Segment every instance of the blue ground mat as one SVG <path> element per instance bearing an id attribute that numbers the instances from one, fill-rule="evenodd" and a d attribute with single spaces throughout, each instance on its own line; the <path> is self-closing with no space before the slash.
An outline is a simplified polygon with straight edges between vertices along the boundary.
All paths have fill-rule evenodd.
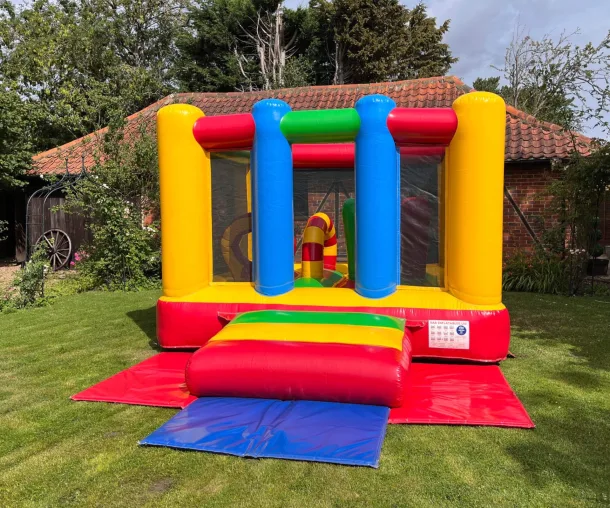
<path id="1" fill-rule="evenodd" d="M 286 401 L 261 399 L 206 397 L 196 400 L 143 440 L 139 444 L 222 453 L 246 457 L 263 457 L 325 462 L 349 465 L 377 467 L 389 415 L 389 408 L 377 406 L 307 401 Z"/>

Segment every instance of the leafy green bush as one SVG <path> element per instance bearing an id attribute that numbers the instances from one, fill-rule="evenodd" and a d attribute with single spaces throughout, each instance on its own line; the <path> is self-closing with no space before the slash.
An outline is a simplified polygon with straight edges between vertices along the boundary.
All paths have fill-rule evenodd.
<path id="1" fill-rule="evenodd" d="M 596 217 L 594 217 L 592 226 L 589 235 L 590 235 L 589 242 L 589 254 L 592 258 L 596 258 L 604 254 L 604 249 L 600 243 L 603 236 L 600 227 L 600 219 L 597 215 Z"/>
<path id="2" fill-rule="evenodd" d="M 587 289 L 587 294 L 591 296 L 598 297 L 610 297 L 610 284 L 604 283 L 598 283 L 596 284 L 591 284 Z M 591 282 L 589 279 L 589 283 Z"/>
<path id="3" fill-rule="evenodd" d="M 154 137 L 143 129 L 136 138 L 125 139 L 122 122 L 112 125 L 104 141 L 102 150 L 97 156 L 97 163 L 90 170 L 89 178 L 81 180 L 77 188 L 68 194 L 67 208 L 85 215 L 92 240 L 84 247 L 86 254 L 81 260 L 75 259 L 83 290 L 97 288 L 116 290 L 134 290 L 158 286 L 160 278 L 160 237 L 157 223 L 143 228 L 142 219 L 146 214 L 158 215 L 159 203 L 158 173 L 156 143 Z"/>
<path id="4" fill-rule="evenodd" d="M 81 293 L 96 289 L 96 281 L 92 276 L 87 273 L 83 273 L 80 269 L 69 271 L 65 270 L 61 272 L 61 276 L 52 278 L 48 283 L 45 291 L 48 296 L 52 298 L 59 296 L 67 296 Z M 77 262 L 76 266 L 80 266 Z"/>
<path id="5" fill-rule="evenodd" d="M 88 203 L 90 221 L 89 226 L 92 236 L 90 244 L 86 246 L 87 256 L 77 263 L 77 269 L 86 283 L 83 287 L 111 289 L 134 290 L 156 286 L 160 278 L 160 251 L 158 229 L 152 226 L 143 229 L 141 223 L 140 212 L 134 205 L 114 196 L 109 195 L 105 187 L 97 187 L 95 183 L 89 182 L 81 189 Z"/>
<path id="6" fill-rule="evenodd" d="M 93 240 L 91 246 L 91 255 L 81 265 L 83 276 L 88 277 L 95 282 L 95 286 L 101 286 L 111 289 L 122 289 L 131 290 L 149 287 L 157 285 L 160 275 L 160 254 L 158 249 L 153 248 L 154 240 L 150 233 L 119 214 L 116 209 L 110 212 L 107 224 L 92 225 Z"/>
<path id="7" fill-rule="evenodd" d="M 0 242 L 6 240 L 7 238 L 6 234 L 5 234 L 8 229 L 8 222 L 3 220 L 0 220 Z"/>
<path id="8" fill-rule="evenodd" d="M 560 176 L 550 184 L 546 192 L 550 198 L 548 212 L 556 218 L 555 223 L 546 229 L 542 236 L 543 243 L 547 249 L 559 255 L 568 275 L 567 294 L 572 295 L 582 294 L 588 290 L 584 286 L 588 257 L 595 258 L 603 254 L 603 249 L 599 242 L 601 238 L 599 211 L 605 195 L 610 186 L 610 143 L 602 140 L 593 140 L 590 147 L 592 152 L 584 158 L 576 149 L 568 160 L 556 165 Z M 510 276 L 511 286 L 515 281 Z M 591 277 L 591 287 L 594 285 Z"/>
<path id="9" fill-rule="evenodd" d="M 532 253 L 518 252 L 506 261 L 503 272 L 503 290 L 508 291 L 516 291 L 558 294 L 564 293 L 568 290 L 569 282 L 569 263 L 559 255 L 546 253 L 540 249 Z"/>
<path id="10" fill-rule="evenodd" d="M 40 306 L 48 303 L 50 298 L 45 295 L 45 284 L 50 267 L 47 255 L 46 249 L 39 247 L 34 252 L 31 258 L 18 273 L 4 298 L 0 299 L 0 310 L 14 309 L 18 309 L 35 306 Z"/>

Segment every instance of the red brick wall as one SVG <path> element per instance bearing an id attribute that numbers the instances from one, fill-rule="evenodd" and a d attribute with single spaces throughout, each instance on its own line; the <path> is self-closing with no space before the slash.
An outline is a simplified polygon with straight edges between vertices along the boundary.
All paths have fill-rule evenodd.
<path id="1" fill-rule="evenodd" d="M 558 173 L 551 171 L 550 163 L 537 163 L 507 163 L 505 170 L 505 185 L 537 237 L 540 238 L 545 228 L 551 225 L 553 220 L 549 210 L 549 204 L 550 198 L 543 195 L 549 184 L 558 177 Z M 504 257 L 509 256 L 518 250 L 532 250 L 534 242 L 514 208 L 505 195 L 504 200 Z M 341 180 L 347 192 L 353 196 L 353 180 L 346 175 L 342 178 L 335 173 L 331 175 L 318 172 L 314 178 L 308 180 L 307 213 L 308 217 L 315 212 L 334 181 Z M 335 219 L 335 194 L 331 192 L 321 211 Z M 306 218 L 297 216 L 295 222 L 295 232 L 299 239 L 306 224 Z M 344 237 L 342 229 L 339 233 L 339 253 L 345 255 Z M 346 198 L 341 194 L 339 210 Z M 606 203 L 610 217 L 610 198 Z M 342 221 L 338 219 L 338 227 L 341 228 Z M 297 254 L 297 259 L 300 259 L 300 249 Z M 608 228 L 610 234 L 610 224 Z"/>
<path id="2" fill-rule="evenodd" d="M 550 163 L 508 163 L 505 168 L 505 184 L 514 200 L 518 205 L 537 237 L 541 238 L 544 229 L 553 223 L 553 217 L 549 209 L 550 198 L 542 195 L 544 191 L 553 180 L 560 177 L 558 173 L 550 170 Z M 508 256 L 520 249 L 531 250 L 534 245 L 533 240 L 509 201 L 505 195 L 504 200 L 504 257 Z M 605 196 L 600 208 L 600 217 L 602 236 L 601 244 L 605 246 L 610 245 L 610 190 Z"/>
<path id="3" fill-rule="evenodd" d="M 553 218 L 549 209 L 550 197 L 544 195 L 544 191 L 553 180 L 558 177 L 557 173 L 551 171 L 550 163 L 507 163 L 505 169 L 505 186 L 533 231 L 537 237 L 541 238 L 544 229 L 552 224 Z M 513 206 L 505 194 L 504 199 L 504 257 L 511 256 L 516 250 L 531 250 L 535 244 L 526 227 Z"/>

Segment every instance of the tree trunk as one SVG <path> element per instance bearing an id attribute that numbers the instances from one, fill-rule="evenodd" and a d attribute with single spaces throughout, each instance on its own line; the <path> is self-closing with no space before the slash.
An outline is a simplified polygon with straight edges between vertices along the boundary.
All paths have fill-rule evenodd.
<path id="1" fill-rule="evenodd" d="M 340 42 L 335 42 L 335 62 L 334 60 L 335 70 L 333 80 L 333 85 L 340 85 L 345 84 L 344 61 L 344 50 Z"/>

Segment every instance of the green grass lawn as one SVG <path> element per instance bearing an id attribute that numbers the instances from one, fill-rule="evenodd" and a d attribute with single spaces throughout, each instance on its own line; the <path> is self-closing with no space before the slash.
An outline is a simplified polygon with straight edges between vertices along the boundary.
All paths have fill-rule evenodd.
<path id="1" fill-rule="evenodd" d="M 512 314 L 514 358 L 503 363 L 502 369 L 537 425 L 536 430 L 426 426 L 389 426 L 379 470 L 266 459 L 259 460 L 137 446 L 137 441 L 158 427 L 177 411 L 168 409 L 69 401 L 69 396 L 153 354 L 156 291 L 137 293 L 91 293 L 61 298 L 49 307 L 0 315 L 0 507 L 92 505 L 109 506 L 185 505 L 324 506 L 439 506 L 460 504 L 466 506 L 587 506 L 610 504 L 610 299 L 553 297 L 528 294 L 507 294 L 505 300 Z"/>

